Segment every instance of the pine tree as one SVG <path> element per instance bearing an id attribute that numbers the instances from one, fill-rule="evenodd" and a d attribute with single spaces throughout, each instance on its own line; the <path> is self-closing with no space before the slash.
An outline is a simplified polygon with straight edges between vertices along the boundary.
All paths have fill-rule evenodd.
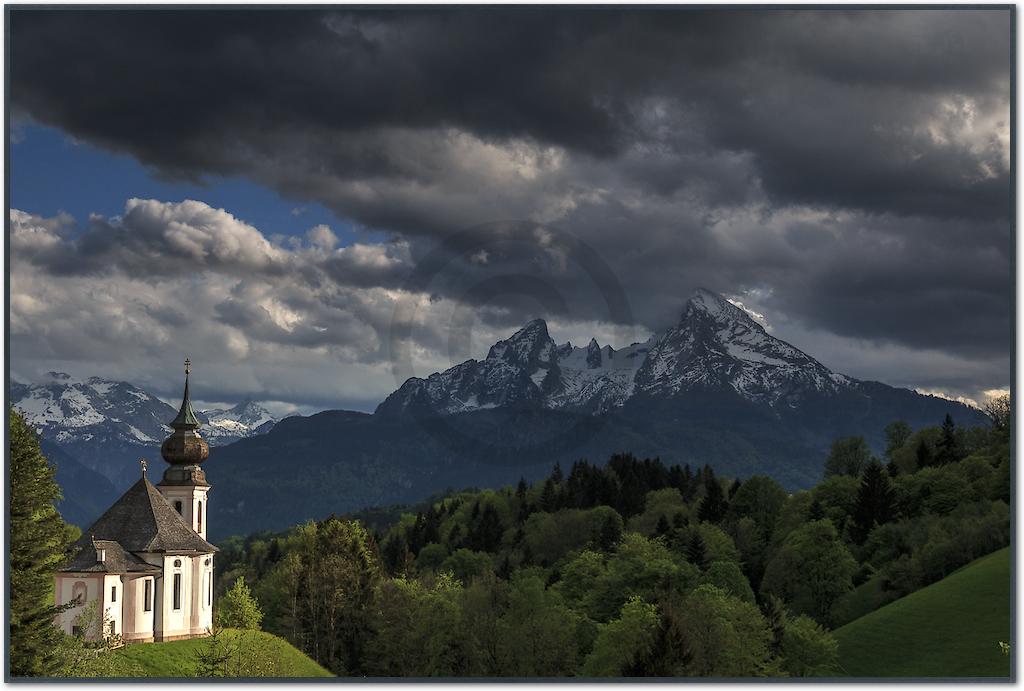
<path id="1" fill-rule="evenodd" d="M 825 516 L 824 509 L 816 497 L 812 501 L 808 509 L 808 521 L 815 521 L 822 520 Z"/>
<path id="2" fill-rule="evenodd" d="M 947 413 L 943 422 L 941 430 L 941 436 L 937 446 L 936 461 L 938 465 L 944 465 L 958 461 L 961 457 L 959 440 L 956 435 L 956 427 L 951 415 Z"/>
<path id="3" fill-rule="evenodd" d="M 656 536 L 665 536 L 669 534 L 671 530 L 671 527 L 665 515 L 661 514 L 657 523 L 655 531 Z"/>
<path id="4" fill-rule="evenodd" d="M 895 479 L 901 472 L 898 465 L 894 461 L 890 461 L 885 467 L 888 474 L 891 478 Z"/>
<path id="5" fill-rule="evenodd" d="M 469 540 L 471 548 L 478 551 L 493 552 L 500 546 L 504 530 L 497 512 L 492 504 L 488 503 L 482 513 L 479 523 L 471 530 Z"/>
<path id="6" fill-rule="evenodd" d="M 731 501 L 743 483 L 737 478 L 730 486 L 728 493 L 728 499 Z"/>
<path id="7" fill-rule="evenodd" d="M 540 507 L 543 512 L 551 513 L 555 511 L 557 507 L 557 494 L 553 480 L 549 476 L 544 485 L 540 501 Z"/>
<path id="8" fill-rule="evenodd" d="M 918 444 L 915 455 L 918 469 L 929 467 L 932 463 L 933 456 L 931 450 L 923 438 L 921 439 Z"/>
<path id="9" fill-rule="evenodd" d="M 706 569 L 708 565 L 706 544 L 698 531 L 694 531 L 686 550 L 687 560 L 702 570 Z"/>
<path id="10" fill-rule="evenodd" d="M 853 515 L 852 536 L 857 544 L 863 544 L 874 526 L 889 522 L 895 517 L 896 495 L 891 479 L 879 463 L 874 460 L 864 471 L 858 493 Z"/>
<path id="11" fill-rule="evenodd" d="M 562 483 L 564 478 L 560 463 L 556 462 L 551 474 L 551 479 L 554 483 L 558 484 Z"/>
<path id="12" fill-rule="evenodd" d="M 69 543 L 69 530 L 54 506 L 61 498 L 61 491 L 54 478 L 54 471 L 41 452 L 36 434 L 15 411 L 9 410 L 10 483 L 9 489 L 10 515 L 8 552 L 9 558 L 9 672 L 12 677 L 39 676 L 54 674 L 61 664 L 57 652 L 60 633 L 53 624 L 53 617 L 65 608 L 54 606 L 52 590 L 54 573 L 66 560 Z"/>
<path id="13" fill-rule="evenodd" d="M 706 488 L 706 493 L 698 508 L 698 519 L 703 522 L 704 521 L 715 524 L 719 523 L 725 515 L 728 508 L 728 504 L 724 495 L 721 485 L 713 475 L 708 475 L 708 479 L 705 484 Z"/>
<path id="14" fill-rule="evenodd" d="M 528 488 L 525 478 L 521 477 L 517 486 L 515 496 L 520 502 L 524 502 L 527 494 Z"/>
<path id="15" fill-rule="evenodd" d="M 523 500 L 520 504 L 517 516 L 517 521 L 521 524 L 525 522 L 529 516 L 532 511 L 533 507 L 527 501 Z"/>

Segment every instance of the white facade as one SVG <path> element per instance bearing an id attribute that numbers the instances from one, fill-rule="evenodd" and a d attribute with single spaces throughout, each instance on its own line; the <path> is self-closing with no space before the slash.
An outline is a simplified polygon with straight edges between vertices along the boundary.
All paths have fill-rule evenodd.
<path id="1" fill-rule="evenodd" d="M 174 430 L 161 446 L 161 456 L 169 464 L 158 487 L 146 478 L 146 461 L 141 461 L 142 477 L 96 521 L 78 543 L 79 549 L 69 566 L 55 575 L 55 604 L 78 603 L 56 617 L 57 626 L 70 635 L 79 632 L 88 637 L 115 637 L 127 642 L 171 640 L 209 635 L 213 621 L 213 558 L 216 548 L 207 541 L 207 497 L 210 487 L 200 466 L 209 454 L 208 444 L 196 433 L 199 423 L 190 404 L 188 376 L 191 361 L 185 360 L 186 377 L 182 405 L 177 417 L 168 424 Z M 83 614 L 94 607 L 93 621 L 85 622 Z"/>
<path id="2" fill-rule="evenodd" d="M 158 488 L 168 501 L 185 520 L 202 538 L 206 540 L 207 522 L 207 495 L 209 490 L 209 486 L 173 485 L 159 485 Z"/>

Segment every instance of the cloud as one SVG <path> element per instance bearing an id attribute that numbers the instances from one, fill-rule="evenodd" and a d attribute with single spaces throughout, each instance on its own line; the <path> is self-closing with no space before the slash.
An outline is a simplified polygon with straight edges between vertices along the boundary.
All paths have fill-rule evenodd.
<path id="1" fill-rule="evenodd" d="M 198 297 L 221 348 L 256 359 L 262 348 L 298 348 L 382 367 L 396 311 L 409 304 L 419 323 L 409 345 L 425 364 L 445 361 L 450 324 L 473 323 L 475 335 L 498 335 L 536 315 L 564 324 L 609 324 L 653 332 L 675 321 L 690 290 L 702 285 L 731 296 L 769 321 L 777 334 L 851 374 L 979 398 L 981 389 L 1006 386 L 1012 336 L 1012 197 L 1009 127 L 1013 13 L 1006 9 L 904 10 L 461 9 L 144 12 L 17 9 L 12 12 L 11 97 L 14 116 L 60 128 L 76 139 L 134 157 L 162 176 L 195 180 L 214 175 L 245 176 L 296 204 L 322 204 L 347 224 L 384 234 L 386 243 L 341 246 L 329 227 L 312 228 L 304 239 L 276 241 L 230 213 L 195 202 L 130 201 L 120 218 L 90 218 L 79 232 L 70 219 L 12 218 L 12 250 L 19 261 L 86 289 L 148 280 L 184 292 L 194 276 L 214 294 Z M 24 330 L 47 304 L 38 294 L 12 291 L 12 325 Z M 163 314 L 172 325 L 182 312 L 155 298 L 136 317 L 143 325 Z M 610 309 L 608 293 L 620 294 L 627 309 Z M 445 244 L 468 233 L 469 246 Z M 419 271 L 431 280 L 410 286 Z"/>

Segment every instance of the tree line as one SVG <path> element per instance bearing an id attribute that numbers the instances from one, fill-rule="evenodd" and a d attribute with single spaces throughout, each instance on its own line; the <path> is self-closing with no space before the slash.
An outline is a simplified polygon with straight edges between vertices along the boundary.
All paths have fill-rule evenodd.
<path id="1" fill-rule="evenodd" d="M 258 534 L 225 540 L 218 561 L 217 622 L 280 634 L 336 674 L 384 676 L 805 676 L 841 674 L 831 629 L 941 578 L 974 559 L 1008 544 L 1010 528 L 1010 409 L 1007 397 L 990 408 L 991 427 L 964 429 L 948 417 L 938 426 L 914 430 L 898 421 L 885 428 L 887 445 L 879 459 L 858 436 L 836 440 L 823 463 L 823 480 L 813 489 L 789 493 L 769 477 L 724 478 L 705 465 L 695 470 L 619 453 L 600 466 L 581 460 L 566 471 L 557 464 L 543 481 L 496 489 L 455 492 L 428 502 L 371 531 L 359 521 L 331 516 L 276 535 Z M 61 493 L 34 433 L 15 412 L 9 411 L 11 468 L 9 661 L 11 676 L 123 676 L 131 673 L 122 660 L 54 628 L 53 573 L 67 558 L 76 534 L 53 508 Z M 214 652 L 207 667 L 223 673 Z"/>
<path id="2" fill-rule="evenodd" d="M 332 517 L 276 535 L 263 533 L 225 541 L 219 559 L 222 589 L 244 575 L 264 612 L 263 628 L 283 636 L 337 674 L 383 676 L 698 676 L 732 677 L 842 674 L 831 629 L 939 579 L 972 560 L 1009 543 L 1009 403 L 991 409 L 991 427 L 963 429 L 948 417 L 938 426 L 914 430 L 898 420 L 886 427 L 887 446 L 879 459 L 859 436 L 836 440 L 823 463 L 823 480 L 812 489 L 790 493 L 769 477 L 724 478 L 707 465 L 695 469 L 619 453 L 600 466 L 581 459 L 566 470 L 556 465 L 544 480 L 496 489 L 456 492 L 431 501 L 372 531 L 358 521 Z"/>

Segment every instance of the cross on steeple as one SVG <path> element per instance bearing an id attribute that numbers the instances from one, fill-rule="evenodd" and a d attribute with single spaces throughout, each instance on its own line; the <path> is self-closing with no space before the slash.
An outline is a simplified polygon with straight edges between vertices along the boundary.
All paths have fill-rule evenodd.
<path id="1" fill-rule="evenodd" d="M 143 458 L 144 459 L 140 459 L 140 463 L 142 474 L 144 477 L 146 475 L 147 465 L 147 460 Z"/>
<path id="2" fill-rule="evenodd" d="M 191 362 L 189 358 L 186 358 L 184 362 L 185 372 L 187 377 L 190 373 L 190 370 Z"/>

